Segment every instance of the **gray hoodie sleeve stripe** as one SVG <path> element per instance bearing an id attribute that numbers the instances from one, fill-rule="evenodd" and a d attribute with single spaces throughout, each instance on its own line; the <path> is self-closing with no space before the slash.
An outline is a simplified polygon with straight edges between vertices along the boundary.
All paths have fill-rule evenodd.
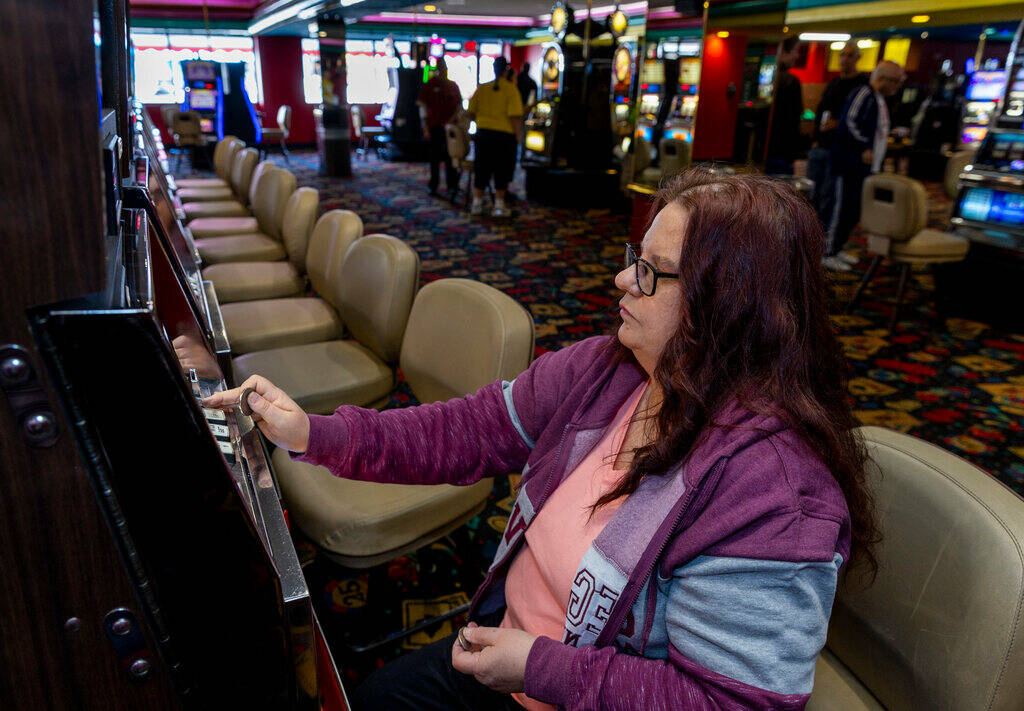
<path id="1" fill-rule="evenodd" d="M 515 381 L 502 381 L 502 390 L 507 410 L 513 425 L 520 436 L 529 449 L 533 449 L 535 444 L 533 440 L 528 436 L 523 427 L 516 411 L 512 396 L 512 388 Z"/>
<path id="2" fill-rule="evenodd" d="M 830 562 L 795 562 L 702 556 L 676 570 L 669 592 L 666 614 L 669 641 L 683 656 L 707 669 L 749 685 L 783 694 L 809 694 L 813 686 L 815 662 L 824 645 L 842 557 L 837 553 Z"/>

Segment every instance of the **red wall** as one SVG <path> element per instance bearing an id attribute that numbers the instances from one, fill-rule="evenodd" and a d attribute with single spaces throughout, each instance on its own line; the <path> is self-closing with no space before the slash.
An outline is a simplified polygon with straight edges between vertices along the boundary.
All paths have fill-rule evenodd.
<path id="1" fill-rule="evenodd" d="M 826 42 L 809 42 L 805 63 L 802 67 L 790 69 L 790 73 L 798 79 L 803 84 L 809 84 L 826 83 L 833 77 L 838 75 L 838 72 L 828 72 L 827 67 L 830 44 Z"/>
<path id="2" fill-rule="evenodd" d="M 738 106 L 747 41 L 747 37 L 740 35 L 731 35 L 725 39 L 710 34 L 705 40 L 700 82 L 700 95 L 695 128 L 693 160 L 711 160 L 732 157 Z M 734 88 L 733 95 L 729 98 L 728 89 L 730 82 Z"/>
<path id="3" fill-rule="evenodd" d="M 316 139 L 313 115 L 313 106 L 305 103 L 303 88 L 301 38 L 288 36 L 255 36 L 254 44 L 261 75 L 263 94 L 263 126 L 276 126 L 276 112 L 281 105 L 292 106 L 292 123 L 288 143 L 314 143 Z"/>

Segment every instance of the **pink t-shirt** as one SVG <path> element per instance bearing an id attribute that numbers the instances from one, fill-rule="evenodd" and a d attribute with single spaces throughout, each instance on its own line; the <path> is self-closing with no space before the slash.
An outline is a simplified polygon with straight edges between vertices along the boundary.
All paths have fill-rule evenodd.
<path id="1" fill-rule="evenodd" d="M 507 609 L 500 627 L 520 629 L 536 636 L 545 636 L 560 641 L 563 636 L 564 622 L 573 580 L 582 557 L 620 506 L 622 499 L 601 507 L 590 518 L 590 506 L 619 482 L 625 471 L 612 469 L 630 422 L 646 387 L 645 382 L 623 404 L 604 437 L 591 452 L 555 490 L 526 531 L 524 544 L 510 565 L 505 586 Z M 534 700 L 521 693 L 512 696 L 529 711 L 554 710 L 554 706 Z"/>

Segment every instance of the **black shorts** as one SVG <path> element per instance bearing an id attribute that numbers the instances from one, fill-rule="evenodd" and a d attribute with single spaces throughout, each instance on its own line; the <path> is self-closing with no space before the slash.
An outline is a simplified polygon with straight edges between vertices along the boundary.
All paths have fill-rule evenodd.
<path id="1" fill-rule="evenodd" d="M 505 190 L 511 181 L 515 169 L 517 142 L 515 134 L 478 128 L 475 137 L 475 170 L 474 186 L 479 189 L 486 189 L 493 176 L 495 190 L 500 191 Z"/>

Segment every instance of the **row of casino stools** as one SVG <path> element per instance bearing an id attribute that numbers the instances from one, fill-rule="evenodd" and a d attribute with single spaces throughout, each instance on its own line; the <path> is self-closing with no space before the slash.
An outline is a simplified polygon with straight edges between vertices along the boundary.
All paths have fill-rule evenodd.
<path id="1" fill-rule="evenodd" d="M 511 380 L 528 367 L 533 355 L 534 331 L 532 316 L 509 296 L 480 282 L 462 279 L 439 279 L 419 290 L 419 257 L 402 239 L 378 234 L 363 236 L 363 221 L 352 211 L 332 210 L 318 217 L 318 192 L 310 187 L 297 188 L 294 175 L 267 162 L 257 164 L 257 152 L 228 137 L 217 145 L 213 163 L 220 178 L 177 181 L 186 221 L 205 266 L 203 276 L 214 283 L 232 352 L 235 383 L 257 374 L 267 377 L 310 413 L 328 414 L 341 405 L 382 407 L 395 389 L 398 367 L 418 401 L 426 403 L 464 396 L 495 380 Z M 285 451 L 273 453 L 274 468 L 293 521 L 332 557 L 349 566 L 366 567 L 396 557 L 448 533 L 482 510 L 493 483 L 490 478 L 466 487 L 371 484 L 332 477 L 326 469 L 292 461 Z"/>

